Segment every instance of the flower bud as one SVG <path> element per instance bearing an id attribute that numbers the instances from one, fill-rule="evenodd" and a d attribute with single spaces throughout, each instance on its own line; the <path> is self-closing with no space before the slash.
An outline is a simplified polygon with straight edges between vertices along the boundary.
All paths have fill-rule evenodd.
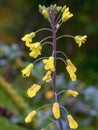
<path id="1" fill-rule="evenodd" d="M 75 91 L 68 89 L 67 94 L 71 95 L 75 97 L 79 94 L 77 91 Z"/>
<path id="2" fill-rule="evenodd" d="M 30 123 L 31 122 L 33 117 L 36 115 L 36 111 L 34 110 L 30 112 L 25 119 L 26 124 L 27 123 Z"/>
<path id="3" fill-rule="evenodd" d="M 55 102 L 53 105 L 52 112 L 53 110 L 53 114 L 56 119 L 59 119 L 60 117 L 60 110 L 58 102 Z"/>
<path id="4" fill-rule="evenodd" d="M 63 13 L 62 16 L 62 22 L 65 22 L 73 16 L 74 15 L 69 12 L 69 8 L 66 8 Z"/>
<path id="5" fill-rule="evenodd" d="M 82 44 L 86 42 L 87 35 L 83 35 L 85 36 L 75 36 L 74 38 L 75 42 L 79 45 L 80 48 Z"/>
<path id="6" fill-rule="evenodd" d="M 78 126 L 77 122 L 75 121 L 71 115 L 67 115 L 69 125 L 71 129 L 76 129 Z"/>
<path id="7" fill-rule="evenodd" d="M 43 9 L 42 11 L 42 15 L 45 16 L 43 17 L 47 19 L 48 17 L 48 11 L 45 9 Z"/>
<path id="8" fill-rule="evenodd" d="M 31 98 L 35 96 L 38 91 L 40 90 L 41 86 L 36 84 L 33 84 L 27 91 L 27 96 Z"/>
<path id="9" fill-rule="evenodd" d="M 31 68 L 32 70 L 34 66 L 31 62 L 26 68 L 21 71 L 22 72 L 22 76 L 25 77 L 29 77 L 31 72 Z"/>

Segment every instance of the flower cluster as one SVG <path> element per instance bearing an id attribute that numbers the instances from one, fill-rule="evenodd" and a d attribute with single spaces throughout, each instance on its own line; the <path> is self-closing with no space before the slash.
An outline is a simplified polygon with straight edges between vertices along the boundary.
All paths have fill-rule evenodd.
<path id="1" fill-rule="evenodd" d="M 41 60 L 43 64 L 45 72 L 45 74 L 41 79 L 40 83 L 36 83 L 31 86 L 27 91 L 27 96 L 31 98 L 33 98 L 38 92 L 42 87 L 41 87 L 44 82 L 49 83 L 51 82 L 52 86 L 50 92 L 46 95 L 48 99 L 54 98 L 54 102 L 50 104 L 52 105 L 51 110 L 53 114 L 55 122 L 61 118 L 62 118 L 61 113 L 62 108 L 65 112 L 66 113 L 69 125 L 70 128 L 75 129 L 78 127 L 78 124 L 68 112 L 64 106 L 62 106 L 62 104 L 58 102 L 58 95 L 62 94 L 62 92 L 64 92 L 68 95 L 70 95 L 74 97 L 77 97 L 79 93 L 70 89 L 66 90 L 63 90 L 57 93 L 56 80 L 56 67 L 57 59 L 58 59 L 62 60 L 65 64 L 66 65 L 66 69 L 72 81 L 76 81 L 77 79 L 77 77 L 75 73 L 77 70 L 77 69 L 70 59 L 62 52 L 57 50 L 56 48 L 57 40 L 63 37 L 69 37 L 73 38 L 75 42 L 79 45 L 79 47 L 83 44 L 81 43 L 85 43 L 87 37 L 86 35 L 82 36 L 77 35 L 79 36 L 64 35 L 57 37 L 57 35 L 56 35 L 58 30 L 62 24 L 63 23 L 70 19 L 73 15 L 69 10 L 69 7 L 65 6 L 64 7 L 58 6 L 56 4 L 48 7 L 43 6 L 39 5 L 39 10 L 44 17 L 44 18 L 48 20 L 51 26 L 51 28 L 43 28 L 29 34 L 26 34 L 22 39 L 25 43 L 25 44 L 30 50 L 29 56 L 35 59 L 37 58 L 39 59 L 35 60 L 32 64 L 31 62 L 26 68 L 21 71 L 22 72 L 22 76 L 27 77 L 29 77 L 31 73 L 32 75 L 32 70 L 34 67 L 35 63 Z M 40 41 L 33 43 L 33 39 L 39 31 L 43 31 L 44 30 L 52 32 L 50 37 L 46 37 Z M 40 56 L 43 48 L 45 44 L 51 44 L 52 48 L 52 54 L 48 57 L 44 57 L 38 58 L 38 56 Z M 43 109 L 46 105 L 45 105 L 35 110 L 31 111 L 27 116 L 25 119 L 26 124 L 31 122 L 33 117 L 38 113 L 36 112 L 41 110 L 39 109 Z M 56 53 L 61 53 L 65 59 L 64 59 L 61 57 L 57 57 Z M 48 41 L 48 38 L 51 38 L 52 42 Z M 60 127 L 62 127 L 60 122 Z M 48 128 L 46 126 L 45 130 Z M 42 130 L 44 130 L 43 128 Z"/>

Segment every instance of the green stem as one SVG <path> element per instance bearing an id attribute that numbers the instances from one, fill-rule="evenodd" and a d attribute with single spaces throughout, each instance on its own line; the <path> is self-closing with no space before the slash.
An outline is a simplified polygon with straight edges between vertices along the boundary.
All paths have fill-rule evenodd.
<path id="1" fill-rule="evenodd" d="M 74 38 L 74 36 L 68 35 L 62 35 L 56 38 L 56 40 L 58 40 L 62 38 L 67 37 Z"/>
<path id="2" fill-rule="evenodd" d="M 66 59 L 68 59 L 67 55 L 61 51 L 57 51 L 56 53 L 58 53 L 63 54 Z"/>
<path id="3" fill-rule="evenodd" d="M 68 112 L 67 109 L 62 106 L 59 107 L 61 108 L 65 111 L 68 116 L 69 114 Z"/>
<path id="4" fill-rule="evenodd" d="M 42 47 L 47 44 L 53 45 L 52 44 L 52 42 L 45 42 L 41 45 Z"/>
<path id="5" fill-rule="evenodd" d="M 40 58 L 39 58 L 32 63 L 34 64 L 39 61 L 45 59 L 49 57 L 42 57 Z"/>
<path id="6" fill-rule="evenodd" d="M 66 66 L 67 64 L 63 58 L 59 57 L 55 59 L 63 61 Z"/>
<path id="7" fill-rule="evenodd" d="M 44 105 L 38 108 L 37 111 L 39 111 L 44 108 L 53 104 L 47 104 L 45 105 Z"/>
<path id="8" fill-rule="evenodd" d="M 48 116 L 47 113 L 48 112 L 41 111 L 46 118 L 51 121 L 55 123 L 56 123 L 56 121 Z"/>
<path id="9" fill-rule="evenodd" d="M 67 90 L 63 90 L 61 91 L 56 95 L 58 96 L 62 93 L 67 92 Z"/>
<path id="10" fill-rule="evenodd" d="M 42 43 L 46 40 L 48 39 L 52 39 L 54 37 L 51 36 L 49 36 L 45 38 L 40 41 L 40 43 Z"/>
<path id="11" fill-rule="evenodd" d="M 53 51 L 54 63 L 55 71 L 53 73 L 53 84 L 54 98 L 54 102 L 57 102 L 57 96 L 56 83 L 56 27 L 54 23 L 52 26 L 52 31 L 53 29 L 52 33 L 53 37 Z"/>
<path id="12" fill-rule="evenodd" d="M 47 28 L 42 28 L 38 30 L 34 33 L 37 33 L 41 31 L 46 31 L 44 30 L 49 31 L 53 31 L 51 29 Z"/>

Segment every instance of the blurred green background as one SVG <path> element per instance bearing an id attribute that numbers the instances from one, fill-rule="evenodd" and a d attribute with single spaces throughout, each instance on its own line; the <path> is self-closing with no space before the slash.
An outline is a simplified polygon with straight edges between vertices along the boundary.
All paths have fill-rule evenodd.
<path id="1" fill-rule="evenodd" d="M 35 70 L 34 68 L 33 76 L 29 78 L 23 78 L 21 75 L 21 70 L 33 59 L 28 56 L 28 51 L 21 39 L 25 34 L 34 31 L 43 27 L 50 27 L 48 22 L 42 17 L 38 10 L 38 5 L 40 4 L 48 6 L 55 3 L 60 6 L 66 5 L 70 7 L 70 11 L 75 15 L 70 20 L 63 24 L 59 31 L 58 35 L 66 34 L 77 35 L 81 35 L 88 34 L 87 42 L 80 48 L 76 45 L 72 39 L 68 38 L 68 39 L 64 38 L 58 41 L 57 48 L 58 50 L 62 50 L 73 62 L 77 68 L 77 74 L 78 80 L 74 83 L 70 81 L 69 76 L 66 72 L 64 64 L 58 63 L 57 66 L 57 71 L 58 77 L 57 83 L 58 91 L 67 88 L 78 90 L 80 94 L 77 99 L 70 97 L 66 97 L 66 95 L 60 96 L 60 101 L 73 115 L 79 124 L 79 130 L 97 130 L 98 128 L 98 67 L 98 14 L 97 16 L 98 8 L 98 0 L 15 0 L 17 1 L 11 0 L 0 0 L 0 130 L 10 129 L 19 130 L 39 130 L 45 126 L 49 124 L 49 122 L 46 118 L 42 116 L 40 112 L 33 122 L 29 125 L 25 124 L 24 119 L 27 114 L 32 108 L 35 109 L 47 103 L 51 103 L 52 102 L 50 97 L 47 97 L 47 93 L 51 88 L 48 83 L 43 85 L 43 89 L 39 93 L 34 99 L 28 99 L 25 94 L 28 87 L 32 85 L 32 83 L 39 81 L 44 74 L 43 67 L 41 63 L 37 64 Z M 51 53 L 50 49 L 45 48 L 42 54 L 44 56 L 49 56 Z M 39 34 L 39 36 L 34 41 L 39 40 L 48 35 L 49 34 L 44 32 Z M 69 130 L 67 124 L 66 119 L 63 124 L 65 128 Z M 47 128 L 53 130 L 58 129 L 54 124 L 52 128 Z"/>

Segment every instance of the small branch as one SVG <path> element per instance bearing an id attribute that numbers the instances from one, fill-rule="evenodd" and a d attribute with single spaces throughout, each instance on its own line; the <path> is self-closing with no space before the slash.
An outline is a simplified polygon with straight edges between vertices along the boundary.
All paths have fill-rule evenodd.
<path id="1" fill-rule="evenodd" d="M 52 30 L 48 28 L 42 28 L 38 30 L 34 33 L 37 33 L 41 31 L 51 31 L 52 33 Z"/>
<path id="2" fill-rule="evenodd" d="M 49 36 L 45 38 L 40 41 L 40 43 L 42 43 L 46 40 L 48 39 L 52 39 L 54 37 L 51 36 Z"/>
<path id="3" fill-rule="evenodd" d="M 66 66 L 67 64 L 63 58 L 59 57 L 55 59 L 63 61 Z"/>
<path id="4" fill-rule="evenodd" d="M 74 36 L 68 35 L 62 35 L 56 38 L 56 40 L 58 40 L 65 37 L 74 38 Z"/>
<path id="5" fill-rule="evenodd" d="M 63 54 L 66 59 L 68 59 L 67 55 L 61 51 L 57 51 L 56 53 L 58 53 Z"/>

